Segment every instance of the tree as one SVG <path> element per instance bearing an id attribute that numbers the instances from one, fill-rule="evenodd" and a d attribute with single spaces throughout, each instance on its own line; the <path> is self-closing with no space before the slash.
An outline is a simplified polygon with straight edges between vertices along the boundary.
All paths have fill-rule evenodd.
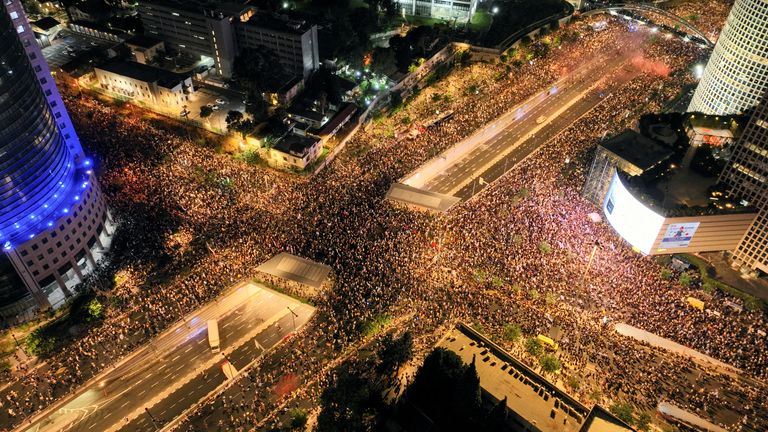
<path id="1" fill-rule="evenodd" d="M 543 348 L 540 341 L 537 339 L 532 337 L 527 340 L 525 346 L 527 352 L 532 355 L 536 357 L 540 356 L 543 352 Z"/>
<path id="2" fill-rule="evenodd" d="M 268 105 L 260 93 L 254 94 L 249 91 L 249 95 L 247 101 L 248 102 L 245 107 L 246 112 L 251 115 L 253 119 L 256 123 L 260 123 L 264 121 L 268 118 Z"/>
<path id="3" fill-rule="evenodd" d="M 507 405 L 507 398 L 505 395 L 504 399 L 499 401 L 487 415 L 485 423 L 485 431 L 490 432 L 494 432 L 507 430 L 508 426 L 507 425 L 508 410 Z"/>
<path id="4" fill-rule="evenodd" d="M 377 397 L 378 393 L 370 388 L 369 382 L 360 376 L 352 375 L 348 370 L 341 370 L 334 383 L 324 390 L 320 397 L 321 411 L 317 420 L 317 432 L 338 432 L 371 430 L 375 423 L 376 411 L 375 407 L 379 401 Z"/>
<path id="5" fill-rule="evenodd" d="M 633 413 L 634 409 L 630 404 L 626 403 L 615 403 L 610 406 L 609 410 L 620 419 L 629 425 L 633 425 Z"/>
<path id="6" fill-rule="evenodd" d="M 380 363 L 376 368 L 380 374 L 387 375 L 392 373 L 410 359 L 413 354 L 413 340 L 411 332 L 406 330 L 399 338 L 393 339 L 389 334 L 384 340 L 383 345 L 378 354 Z"/>
<path id="7" fill-rule="evenodd" d="M 557 357 L 553 355 L 542 355 L 539 360 L 543 370 L 549 373 L 554 373 L 560 370 L 562 366 L 561 363 Z"/>
<path id="8" fill-rule="evenodd" d="M 298 429 L 303 429 L 308 421 L 308 414 L 306 410 L 298 408 L 292 408 L 289 412 L 291 419 L 291 428 Z"/>
<path id="9" fill-rule="evenodd" d="M 200 116 L 201 118 L 205 118 L 210 117 L 213 113 L 213 109 L 206 105 L 204 105 L 200 107 Z"/>
<path id="10" fill-rule="evenodd" d="M 645 410 L 639 413 L 636 426 L 637 426 L 637 429 L 643 432 L 646 432 L 650 430 L 651 416 Z"/>
<path id="11" fill-rule="evenodd" d="M 522 331 L 519 325 L 515 324 L 505 324 L 503 328 L 503 336 L 504 340 L 510 342 L 514 342 L 520 338 Z"/>
<path id="12" fill-rule="evenodd" d="M 372 58 L 371 69 L 374 72 L 383 75 L 391 74 L 393 72 L 397 70 L 395 51 L 390 48 L 378 47 L 374 49 Z"/>
<path id="13" fill-rule="evenodd" d="M 239 111 L 235 110 L 230 110 L 226 116 L 225 121 L 228 127 L 233 129 L 237 127 L 237 126 L 243 119 L 243 113 Z"/>
<path id="14" fill-rule="evenodd" d="M 256 125 L 254 121 L 250 119 L 247 119 L 240 122 L 235 126 L 234 130 L 241 133 L 243 140 L 250 133 L 253 131 Z"/>

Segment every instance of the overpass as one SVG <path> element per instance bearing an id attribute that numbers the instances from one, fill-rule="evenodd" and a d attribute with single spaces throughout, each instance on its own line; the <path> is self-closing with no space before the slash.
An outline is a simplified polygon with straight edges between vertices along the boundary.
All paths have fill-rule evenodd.
<path id="1" fill-rule="evenodd" d="M 714 47 L 714 43 L 702 32 L 694 25 L 681 17 L 666 10 L 649 4 L 637 3 L 615 3 L 588 10 L 582 15 L 589 15 L 604 12 L 613 12 L 621 10 L 639 12 L 648 12 L 663 16 L 672 20 L 681 26 L 686 28 L 698 37 L 710 48 Z"/>

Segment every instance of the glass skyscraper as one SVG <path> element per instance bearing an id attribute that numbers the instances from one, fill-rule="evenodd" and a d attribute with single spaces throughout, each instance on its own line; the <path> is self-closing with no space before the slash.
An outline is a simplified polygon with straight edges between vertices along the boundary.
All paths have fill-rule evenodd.
<path id="1" fill-rule="evenodd" d="M 758 104 L 763 93 L 768 87 L 768 0 L 736 0 L 731 10 L 688 109 L 689 112 L 701 112 L 705 114 L 722 115 L 742 113 Z"/>
<path id="2" fill-rule="evenodd" d="M 737 265 L 745 266 L 751 270 L 759 270 L 768 274 L 768 90 L 753 114 L 738 141 L 734 144 L 732 154 L 728 164 L 721 175 L 721 181 L 729 185 L 737 195 L 745 198 L 752 205 L 758 208 L 758 215 L 734 252 L 734 256 Z"/>
<path id="3" fill-rule="evenodd" d="M 6 318 L 34 309 L 55 306 L 72 294 L 71 287 L 83 279 L 84 274 L 95 267 L 99 254 L 109 242 L 110 218 L 91 168 L 91 164 L 84 154 L 58 91 L 19 1 L 15 0 L 0 0 L 0 107 L 0 244 L 3 252 L 0 256 L 0 315 Z"/>

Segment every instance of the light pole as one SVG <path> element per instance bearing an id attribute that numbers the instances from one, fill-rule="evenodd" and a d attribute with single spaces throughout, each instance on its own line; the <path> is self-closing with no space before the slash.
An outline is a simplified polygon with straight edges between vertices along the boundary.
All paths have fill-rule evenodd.
<path id="1" fill-rule="evenodd" d="M 582 286 L 584 285 L 587 274 L 590 268 L 599 246 L 599 242 L 595 241 L 594 245 L 589 258 L 587 266 L 582 276 Z"/>
<path id="2" fill-rule="evenodd" d="M 149 417 L 156 431 L 159 431 L 160 429 L 157 424 L 157 422 L 156 420 L 149 410 L 149 408 L 147 407 L 145 407 L 145 411 L 146 413 Z"/>
<path id="3" fill-rule="evenodd" d="M 299 316 L 289 307 L 291 306 L 286 306 L 286 307 L 290 312 L 292 317 L 293 327 L 293 331 L 295 334 L 296 330 L 295 318 Z"/>

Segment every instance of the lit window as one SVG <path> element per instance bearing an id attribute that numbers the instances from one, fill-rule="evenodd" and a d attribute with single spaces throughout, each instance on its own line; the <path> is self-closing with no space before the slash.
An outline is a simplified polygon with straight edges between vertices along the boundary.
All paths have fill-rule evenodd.
<path id="1" fill-rule="evenodd" d="M 18 27 L 17 25 L 17 33 L 21 34 L 22 33 L 24 32 L 24 28 L 23 25 L 19 25 Z"/>

